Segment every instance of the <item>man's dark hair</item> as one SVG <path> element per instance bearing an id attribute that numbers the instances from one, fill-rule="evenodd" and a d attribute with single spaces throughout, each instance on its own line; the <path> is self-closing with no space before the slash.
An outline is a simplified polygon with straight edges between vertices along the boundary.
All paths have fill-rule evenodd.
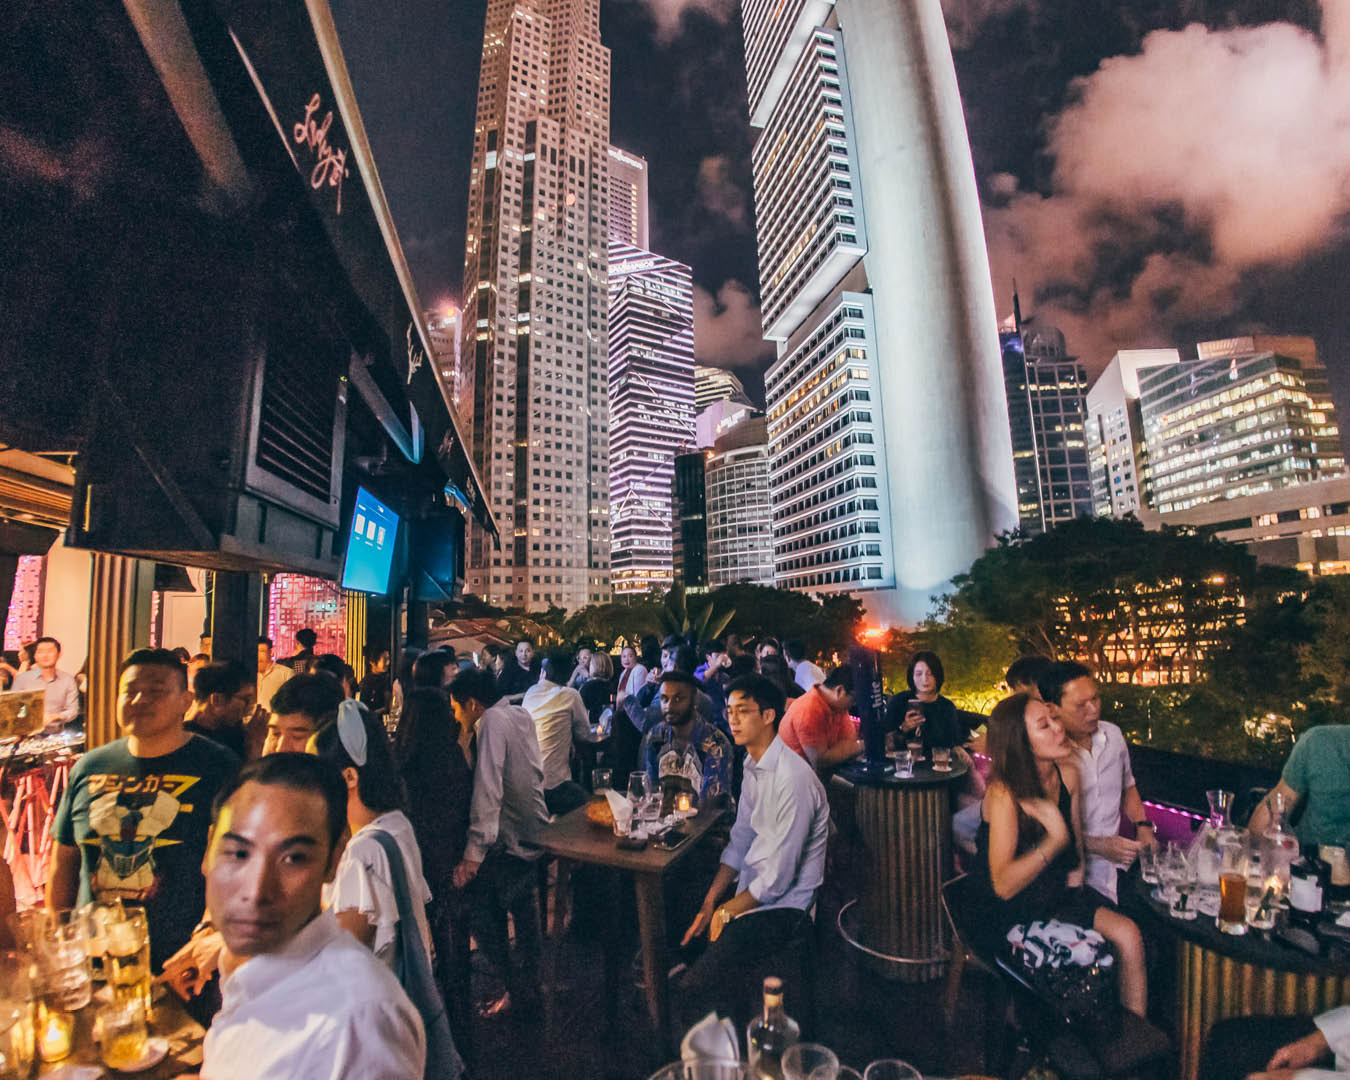
<path id="1" fill-rule="evenodd" d="M 325 725 L 316 734 L 314 744 L 315 753 L 319 758 L 329 761 L 340 770 L 350 767 L 358 771 L 357 793 L 362 803 L 370 810 L 378 814 L 406 807 L 404 789 L 383 724 L 375 720 L 364 707 L 358 705 L 366 735 L 366 759 L 364 764 L 358 764 L 353 760 L 342 742 L 339 725 L 335 723 Z"/>
<path id="2" fill-rule="evenodd" d="M 779 640 L 771 636 L 766 635 L 756 641 L 755 647 L 755 651 L 758 652 L 760 648 L 766 645 L 772 646 L 776 652 L 781 652 L 781 648 Z"/>
<path id="3" fill-rule="evenodd" d="M 706 642 L 703 647 L 703 651 L 705 658 L 714 653 L 723 654 L 727 652 L 726 639 L 719 637 Z"/>
<path id="4" fill-rule="evenodd" d="M 294 676 L 280 686 L 273 695 L 270 704 L 270 712 L 279 716 L 301 714 L 311 719 L 317 728 L 333 719 L 340 704 L 346 698 L 341 683 L 326 674 L 303 674 Z"/>
<path id="5" fill-rule="evenodd" d="M 1038 679 L 1037 684 L 1042 700 L 1049 704 L 1057 705 L 1061 703 L 1064 688 L 1068 683 L 1084 677 L 1092 677 L 1093 673 L 1090 668 L 1076 661 L 1068 660 L 1052 662 Z"/>
<path id="6" fill-rule="evenodd" d="M 185 665 L 190 661 L 191 655 L 186 648 L 180 646 L 174 648 L 172 651 L 177 658 Z"/>
<path id="7" fill-rule="evenodd" d="M 55 637 L 49 636 L 41 636 L 32 643 L 33 648 L 44 643 L 49 643 L 55 645 L 59 654 L 62 650 L 61 643 Z"/>
<path id="8" fill-rule="evenodd" d="M 468 668 L 459 672 L 447 687 L 447 691 L 452 699 L 463 704 L 476 700 L 487 709 L 494 705 L 502 698 L 495 679 L 489 672 L 474 668 Z"/>
<path id="9" fill-rule="evenodd" d="M 1015 692 L 1019 687 L 1032 686 L 1039 688 L 1039 681 L 1054 662 L 1050 659 L 1042 655 L 1030 655 L 1017 658 L 1008 668 L 1005 675 L 1005 683 Z"/>
<path id="10" fill-rule="evenodd" d="M 221 811 L 231 797 L 250 781 L 265 785 L 284 786 L 296 791 L 319 794 L 325 802 L 326 818 L 330 841 L 330 853 L 338 844 L 347 826 L 347 785 L 341 773 L 331 762 L 307 753 L 279 752 L 262 757 L 247 764 L 219 792 L 213 804 L 213 822 L 218 822 Z"/>
<path id="11" fill-rule="evenodd" d="M 545 677 L 550 682 L 566 686 L 576 666 L 576 657 L 571 651 L 565 648 L 549 649 L 543 661 L 542 669 Z"/>
<path id="12" fill-rule="evenodd" d="M 176 672 L 183 688 L 187 690 L 187 674 L 186 667 L 171 650 L 160 648 L 142 648 L 134 650 L 123 659 L 118 669 L 119 679 L 126 670 L 133 666 L 155 666 L 168 668 Z"/>
<path id="13" fill-rule="evenodd" d="M 674 650 L 684 644 L 683 638 L 675 634 L 668 634 L 661 642 L 661 650 Z"/>
<path id="14" fill-rule="evenodd" d="M 742 693 L 751 698 L 762 711 L 772 710 L 774 714 L 774 727 L 776 731 L 785 711 L 786 698 L 782 690 L 770 680 L 758 674 L 748 674 L 735 679 L 728 685 L 726 693 L 729 700 L 732 693 Z"/>
<path id="15" fill-rule="evenodd" d="M 419 656 L 413 666 L 412 681 L 413 687 L 422 687 L 441 688 L 444 683 L 444 677 L 446 670 L 455 664 L 454 657 L 440 650 L 433 650 Z"/>
<path id="16" fill-rule="evenodd" d="M 374 645 L 367 645 L 364 650 L 364 656 L 367 662 L 373 664 L 377 663 L 384 657 L 392 654 L 388 646 Z"/>
<path id="17" fill-rule="evenodd" d="M 915 692 L 914 673 L 916 666 L 920 663 L 924 663 L 933 675 L 936 683 L 936 689 L 940 692 L 945 680 L 945 675 L 942 663 L 935 652 L 928 650 L 921 650 L 913 654 L 908 664 L 906 676 L 909 689 Z"/>
<path id="18" fill-rule="evenodd" d="M 316 656 L 312 662 L 311 673 L 328 675 L 341 683 L 347 668 L 346 662 L 342 657 L 332 653 L 326 653 Z"/>
<path id="19" fill-rule="evenodd" d="M 212 694 L 221 694 L 228 698 L 236 694 L 241 688 L 254 682 L 256 676 L 239 661 L 222 661 L 208 664 L 200 668 L 195 674 L 192 687 L 195 700 L 200 703 L 206 702 Z"/>
<path id="20" fill-rule="evenodd" d="M 597 651 L 598 646 L 595 640 L 591 638 L 580 638 L 575 645 L 575 652 L 579 653 L 583 650 L 589 650 L 593 652 Z"/>
<path id="21" fill-rule="evenodd" d="M 836 688 L 841 689 L 850 694 L 855 692 L 855 674 L 853 669 L 850 665 L 844 664 L 836 667 L 829 673 L 824 681 L 823 685 L 832 689 Z"/>
<path id="22" fill-rule="evenodd" d="M 257 645 L 265 645 L 270 649 L 272 648 L 274 643 L 272 638 L 261 634 L 257 639 Z"/>
<path id="23" fill-rule="evenodd" d="M 672 658 L 673 668 L 692 675 L 697 666 L 697 655 L 694 648 L 685 643 L 681 643 L 673 649 Z"/>
<path id="24" fill-rule="evenodd" d="M 306 627 L 299 630 L 294 634 L 296 642 L 306 649 L 313 649 L 317 643 L 318 637 L 317 632 L 311 628 Z"/>
<path id="25" fill-rule="evenodd" d="M 806 649 L 804 642 L 800 638 L 783 639 L 782 648 L 785 657 L 792 661 L 800 661 L 805 659 Z"/>
<path id="26" fill-rule="evenodd" d="M 659 667 L 662 646 L 659 640 L 653 635 L 643 635 L 640 644 L 639 655 L 642 665 L 649 670 L 654 667 Z"/>
<path id="27" fill-rule="evenodd" d="M 529 644 L 534 649 L 534 642 L 528 637 L 520 637 L 515 640 L 513 648 L 518 648 L 519 644 L 524 643 Z"/>
<path id="28" fill-rule="evenodd" d="M 678 667 L 662 674 L 657 685 L 664 685 L 668 683 L 687 685 L 697 692 L 699 688 L 697 681 L 690 672 Z"/>
<path id="29" fill-rule="evenodd" d="M 727 671 L 730 678 L 734 680 L 755 673 L 755 660 L 752 654 L 746 653 L 741 653 L 732 657 Z"/>

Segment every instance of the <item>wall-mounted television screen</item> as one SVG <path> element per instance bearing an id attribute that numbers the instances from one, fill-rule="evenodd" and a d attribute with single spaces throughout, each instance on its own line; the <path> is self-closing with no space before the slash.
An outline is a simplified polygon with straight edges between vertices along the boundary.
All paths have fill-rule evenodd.
<path id="1" fill-rule="evenodd" d="M 390 580 L 400 516 L 363 488 L 358 486 L 341 582 L 343 589 L 383 595 L 390 591 Z"/>

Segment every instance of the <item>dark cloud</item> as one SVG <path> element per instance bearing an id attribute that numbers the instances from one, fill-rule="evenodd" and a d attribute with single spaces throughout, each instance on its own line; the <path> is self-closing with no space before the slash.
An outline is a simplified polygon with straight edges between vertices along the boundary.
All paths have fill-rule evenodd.
<path id="1" fill-rule="evenodd" d="M 695 334 L 695 353 L 699 364 L 728 368 L 766 364 L 774 356 L 774 345 L 763 340 L 758 301 L 747 287 L 735 280 L 728 280 L 714 293 L 697 285 L 694 292 Z"/>

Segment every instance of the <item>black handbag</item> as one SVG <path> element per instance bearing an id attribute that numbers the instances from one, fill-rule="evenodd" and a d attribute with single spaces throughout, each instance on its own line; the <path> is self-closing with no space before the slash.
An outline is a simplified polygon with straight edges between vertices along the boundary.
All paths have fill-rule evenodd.
<path id="1" fill-rule="evenodd" d="M 398 908 L 399 930 L 394 957 L 394 972 L 422 1019 L 426 1037 L 426 1080 L 458 1080 L 465 1074 L 465 1066 L 455 1047 L 449 1024 L 447 1010 L 434 978 L 430 960 L 419 932 L 412 905 L 412 899 L 402 855 L 396 840 L 389 833 L 373 828 L 371 833 L 383 848 L 390 863 L 391 878 Z"/>

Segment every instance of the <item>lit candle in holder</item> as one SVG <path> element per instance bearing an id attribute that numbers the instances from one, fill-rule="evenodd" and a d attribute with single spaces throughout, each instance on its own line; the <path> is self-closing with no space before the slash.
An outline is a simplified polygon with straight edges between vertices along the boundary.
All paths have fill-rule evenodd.
<path id="1" fill-rule="evenodd" d="M 679 813 L 689 815 L 692 811 L 692 800 L 690 794 L 686 792 L 682 792 L 677 795 L 675 808 Z"/>
<path id="2" fill-rule="evenodd" d="M 75 1018 L 73 1013 L 49 1009 L 44 1005 L 41 1010 L 38 1037 L 39 1054 L 44 1062 L 56 1062 L 66 1057 L 71 1053 Z"/>

